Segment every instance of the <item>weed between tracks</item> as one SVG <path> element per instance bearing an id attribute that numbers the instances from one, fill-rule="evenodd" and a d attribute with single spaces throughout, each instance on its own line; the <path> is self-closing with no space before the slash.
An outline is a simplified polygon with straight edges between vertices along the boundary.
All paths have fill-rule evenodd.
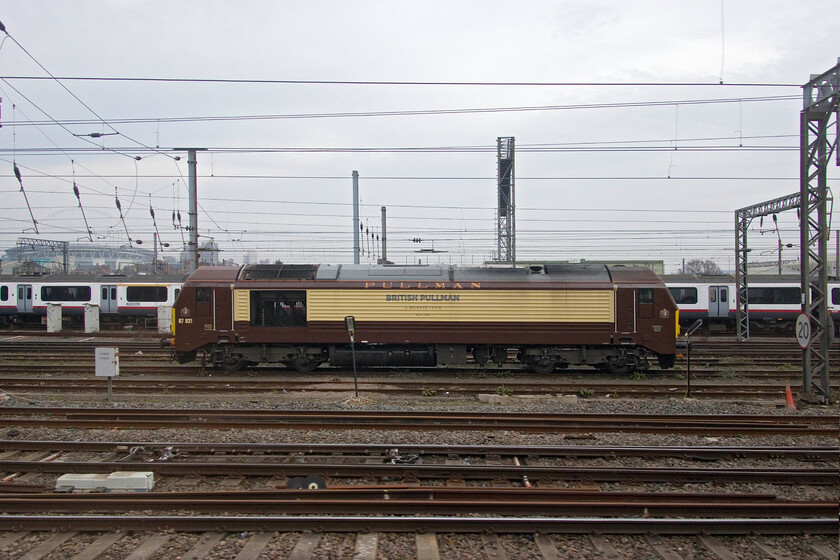
<path id="1" fill-rule="evenodd" d="M 721 365 L 750 365 L 754 363 L 752 359 L 742 356 L 726 356 L 722 358 L 717 362 Z"/>

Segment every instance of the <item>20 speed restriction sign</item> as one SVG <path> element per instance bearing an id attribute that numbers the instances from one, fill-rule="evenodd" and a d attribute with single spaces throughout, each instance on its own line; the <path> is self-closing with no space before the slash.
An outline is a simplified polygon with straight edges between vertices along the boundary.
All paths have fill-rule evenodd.
<path id="1" fill-rule="evenodd" d="M 795 329 L 795 334 L 797 341 L 803 350 L 808 348 L 811 340 L 811 325 L 807 314 L 801 313 L 796 320 Z"/>

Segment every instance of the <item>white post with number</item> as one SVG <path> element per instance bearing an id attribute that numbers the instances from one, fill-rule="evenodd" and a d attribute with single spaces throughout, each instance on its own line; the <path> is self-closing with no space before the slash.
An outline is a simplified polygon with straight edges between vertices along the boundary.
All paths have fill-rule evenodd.
<path id="1" fill-rule="evenodd" d="M 811 341 L 811 326 L 809 318 L 807 314 L 801 313 L 796 320 L 795 331 L 796 339 L 800 346 L 803 350 L 807 349 Z"/>

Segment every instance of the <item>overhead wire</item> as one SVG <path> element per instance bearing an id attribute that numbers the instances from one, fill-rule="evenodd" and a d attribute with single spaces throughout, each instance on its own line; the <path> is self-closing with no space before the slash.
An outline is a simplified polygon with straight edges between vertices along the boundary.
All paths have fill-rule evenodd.
<path id="1" fill-rule="evenodd" d="M 526 87 L 706 87 L 710 86 L 743 87 L 767 87 L 800 88 L 802 84 L 796 83 L 772 82 L 737 82 L 729 83 L 690 81 L 659 82 L 651 81 L 413 81 L 375 80 L 318 80 L 223 78 L 130 77 L 106 76 L 59 76 L 58 79 L 65 81 L 139 82 L 180 83 L 265 84 L 292 85 L 351 85 L 374 86 L 459 86 L 496 87 L 503 86 Z M 26 80 L 43 80 L 48 78 L 41 76 L 18 75 L 5 77 L 9 79 Z"/>
<path id="2" fill-rule="evenodd" d="M 125 157 L 134 158 L 140 156 L 132 156 L 116 149 L 97 144 L 92 140 L 85 137 L 78 136 L 74 133 L 66 126 L 59 122 L 37 104 L 19 90 L 2 78 L 0 78 L 3 82 L 34 107 L 48 118 L 50 122 L 57 125 L 68 133 L 74 137 L 94 146 L 97 151 L 101 151 L 106 150 Z M 57 146 L 57 150 L 70 157 L 66 150 Z M 50 123 L 38 123 L 42 125 Z"/>
<path id="3" fill-rule="evenodd" d="M 270 154 L 307 153 L 314 154 L 337 153 L 411 153 L 418 154 L 441 153 L 492 153 L 496 148 L 484 147 L 382 147 L 227 147 L 215 146 L 205 148 L 205 153 L 244 154 Z M 769 152 L 798 151 L 800 147 L 793 145 L 787 146 L 783 145 L 701 146 L 600 146 L 582 147 L 557 147 L 517 150 L 522 153 L 656 153 L 677 151 L 699 153 L 754 152 Z M 17 151 L 29 155 L 50 155 L 60 152 L 65 155 L 81 155 L 102 154 L 102 149 L 84 148 L 25 148 Z M 112 151 L 126 155 L 132 153 L 146 153 L 142 150 L 122 147 Z M 0 149 L 0 153 L 8 153 L 9 149 Z"/>
<path id="4" fill-rule="evenodd" d="M 16 39 L 4 29 L 7 36 L 37 65 L 54 81 L 92 114 L 97 118 L 100 123 L 109 128 L 115 133 L 140 146 L 154 151 L 154 149 L 131 137 L 124 134 L 115 128 L 64 84 L 61 79 L 57 78 Z M 163 154 L 168 157 L 172 157 L 167 154 Z M 9 84 L 14 89 L 18 90 Z M 6 80 L 3 81 L 8 84 Z"/>
<path id="5" fill-rule="evenodd" d="M 469 108 L 435 109 L 316 113 L 245 115 L 174 117 L 154 117 L 111 119 L 110 122 L 117 124 L 133 124 L 234 121 L 343 118 L 392 117 L 450 115 L 493 113 L 554 111 L 639 108 L 685 105 L 702 105 L 799 100 L 799 96 L 791 95 L 765 96 L 730 98 L 695 99 L 627 102 L 596 103 L 557 105 Z M 98 121 L 79 119 L 69 119 L 61 122 L 66 125 L 88 125 Z M 142 145 L 150 150 L 156 149 Z"/>

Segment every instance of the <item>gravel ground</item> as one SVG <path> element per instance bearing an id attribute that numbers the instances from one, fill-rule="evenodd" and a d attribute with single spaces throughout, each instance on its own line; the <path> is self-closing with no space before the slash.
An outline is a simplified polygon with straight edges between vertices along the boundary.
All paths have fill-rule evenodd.
<path id="1" fill-rule="evenodd" d="M 781 558 L 793 560 L 821 560 L 825 558 L 812 545 L 833 551 L 837 551 L 837 538 L 805 535 L 777 537 L 724 536 L 714 537 L 659 537 L 660 542 L 684 560 L 721 560 L 707 545 L 707 541 L 717 541 L 740 560 L 767 560 L 768 556 L 758 545 L 758 540 L 775 550 Z M 645 536 L 608 535 L 602 538 L 605 544 L 595 544 L 593 537 L 575 535 L 548 535 L 561 558 L 584 560 L 624 559 L 633 560 L 662 560 Z M 125 533 L 100 556 L 97 560 L 123 560 L 148 539 L 164 535 L 168 540 L 151 556 L 152 560 L 183 559 L 201 538 L 199 534 L 170 532 L 156 533 Z M 480 535 L 449 533 L 438 533 L 436 537 L 440 560 L 457 560 L 490 558 L 494 547 L 488 546 Z M 340 560 L 352 557 L 356 546 L 356 535 L 348 533 L 314 534 L 318 541 L 310 556 L 314 560 Z M 379 534 L 377 558 L 383 560 L 417 558 L 417 536 L 412 533 Z M 510 560 L 540 560 L 544 557 L 537 546 L 535 534 L 499 535 L 497 545 Z M 254 533 L 227 533 L 203 558 L 211 560 L 233 559 L 248 544 Z M 288 557 L 304 534 L 298 533 L 273 534 L 259 558 L 265 560 Z M 78 534 L 45 556 L 45 560 L 68 560 L 80 553 L 104 533 Z M 42 543 L 53 537 L 53 533 L 44 532 L 29 535 L 0 550 L 4 559 L 21 558 Z M 617 556 L 600 547 L 604 546 L 617 552 Z M 0 532 L 0 540 L 6 534 Z"/>
<path id="2" fill-rule="evenodd" d="M 561 434 L 531 434 L 505 430 L 436 432 L 373 430 L 213 430 L 191 429 L 130 430 L 90 430 L 11 427 L 0 430 L 0 438 L 58 440 L 222 443 L 231 442 L 277 443 L 288 442 L 330 443 L 379 443 L 393 445 L 421 444 L 564 445 L 621 446 L 644 445 L 765 446 L 838 446 L 838 437 L 797 437 L 775 436 L 745 437 L 712 437 L 624 433 Z M 800 412 L 777 407 L 775 403 L 669 400 L 582 399 L 576 404 L 561 404 L 553 399 L 513 399 L 509 405 L 487 405 L 467 398 L 427 397 L 399 399 L 391 396 L 365 395 L 361 405 L 348 402 L 349 394 L 319 394 L 292 393 L 255 398 L 176 402 L 139 398 L 107 404 L 99 396 L 81 401 L 77 398 L 32 401 L 9 397 L 0 400 L 0 406 L 83 406 L 121 408 L 215 408 L 228 409 L 480 411 L 582 413 L 695 414 L 838 414 L 838 407 L 813 407 Z M 782 485 L 702 484 L 675 485 L 646 483 L 638 486 L 650 491 L 712 492 L 774 492 L 781 499 L 837 499 L 838 487 L 799 487 Z M 486 558 L 481 535 L 444 533 L 436 535 L 441 559 Z M 823 536 L 766 537 L 763 541 L 795 559 L 820 559 L 810 544 L 817 542 L 837 551 L 837 539 Z M 620 468 L 649 466 L 708 466 L 675 459 L 649 460 L 642 458 L 558 460 L 556 464 Z M 561 558 L 602 559 L 610 557 L 599 551 L 588 536 L 551 535 Z M 320 538 L 312 559 L 352 558 L 357 537 L 353 534 L 326 533 Z M 415 558 L 418 552 L 415 534 L 380 534 L 377 559 Z M 659 558 L 644 536 L 606 536 L 621 558 L 644 559 Z M 499 545 L 511 560 L 543 558 L 532 535 L 499 535 Z M 663 541 L 682 558 L 694 560 L 718 559 L 698 537 L 663 537 Z M 151 558 L 158 560 L 183 557 L 199 540 L 201 535 L 171 532 L 169 540 Z M 767 559 L 752 537 L 721 537 L 717 538 L 741 560 Z M 0 550 L 0 558 L 18 558 L 53 536 L 51 532 L 32 533 Z M 152 533 L 128 533 L 99 557 L 109 560 L 124 559 Z M 260 558 L 286 558 L 300 539 L 299 532 L 274 535 Z M 251 537 L 250 533 L 229 534 L 214 547 L 208 558 L 234 558 Z M 101 535 L 82 533 L 72 538 L 46 559 L 71 558 Z M 186 488 L 174 478 L 160 477 L 158 490 L 217 490 L 222 477 L 210 477 Z M 791 461 L 729 459 L 715 463 L 716 467 L 793 466 Z M 246 478 L 238 488 L 265 488 L 269 477 Z M 38 475 L 27 481 L 53 484 L 55 475 Z M 620 484 L 601 484 L 601 490 L 627 490 Z M 89 455 L 80 454 L 66 459 L 87 459 Z M 835 466 L 813 463 L 814 467 Z"/>

